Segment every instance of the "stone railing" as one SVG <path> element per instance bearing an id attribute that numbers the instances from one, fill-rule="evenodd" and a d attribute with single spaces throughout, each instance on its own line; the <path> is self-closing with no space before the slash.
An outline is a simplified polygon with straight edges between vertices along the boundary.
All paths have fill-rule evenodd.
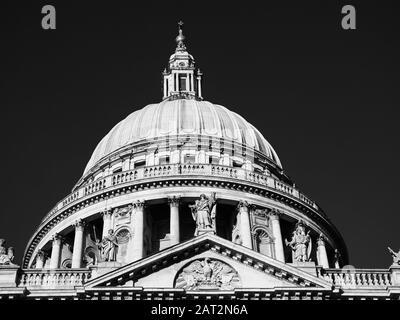
<path id="1" fill-rule="evenodd" d="M 65 206 L 74 201 L 78 199 L 79 197 L 79 192 L 77 191 L 72 193 L 62 200 L 62 205 Z"/>
<path id="2" fill-rule="evenodd" d="M 372 287 L 376 288 L 379 287 L 384 288 L 392 285 L 391 274 L 389 270 L 369 269 L 325 269 L 321 272 L 320 276 L 329 282 L 344 289 L 351 289 Z"/>
<path id="3" fill-rule="evenodd" d="M 76 286 L 81 286 L 90 279 L 91 270 L 85 269 L 73 269 L 75 270 L 61 269 L 52 270 L 46 269 L 26 269 L 22 271 L 20 278 L 19 287 L 36 288 L 55 288 L 59 287 L 68 288 L 72 288 Z"/>
<path id="4" fill-rule="evenodd" d="M 205 164 L 168 164 L 164 165 L 159 165 L 134 169 L 117 173 L 107 176 L 85 185 L 75 191 L 63 199 L 50 211 L 43 221 L 45 222 L 66 206 L 71 204 L 88 195 L 116 186 L 134 181 L 158 177 L 191 176 L 200 176 L 204 175 L 212 177 L 216 177 L 229 178 L 239 180 L 246 181 L 264 186 L 295 198 L 307 205 L 312 207 L 316 210 L 319 210 L 318 206 L 295 188 L 271 177 L 263 174 L 257 173 L 240 168 L 235 168 L 221 165 Z"/>
<path id="5" fill-rule="evenodd" d="M 105 188 L 106 188 L 106 184 L 107 180 L 103 178 L 103 179 L 96 180 L 96 181 L 85 186 L 84 187 L 84 195 L 88 195 L 95 192 L 99 191 Z"/>

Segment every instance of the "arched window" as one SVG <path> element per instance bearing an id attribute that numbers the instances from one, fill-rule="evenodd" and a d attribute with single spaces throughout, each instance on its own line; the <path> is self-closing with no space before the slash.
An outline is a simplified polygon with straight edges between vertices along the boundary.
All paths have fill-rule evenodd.
<path id="1" fill-rule="evenodd" d="M 128 249 L 128 245 L 131 237 L 131 233 L 130 232 L 127 228 L 124 228 L 117 231 L 116 234 L 118 246 L 117 257 L 117 261 L 120 262 L 125 262 L 125 261 L 127 257 Z"/>
<path id="2" fill-rule="evenodd" d="M 83 256 L 84 265 L 87 267 L 94 265 L 95 265 L 98 263 L 100 255 L 99 250 L 98 248 L 95 248 L 91 246 L 90 246 L 86 248 L 84 252 L 84 258 Z"/>
<path id="3" fill-rule="evenodd" d="M 61 268 L 66 269 L 67 269 L 71 268 L 72 264 L 72 260 L 68 258 L 69 259 L 65 259 L 61 264 Z"/>
<path id="4" fill-rule="evenodd" d="M 272 257 L 273 257 L 273 241 L 267 231 L 263 228 L 260 228 L 256 229 L 254 234 L 256 249 L 259 253 Z"/>

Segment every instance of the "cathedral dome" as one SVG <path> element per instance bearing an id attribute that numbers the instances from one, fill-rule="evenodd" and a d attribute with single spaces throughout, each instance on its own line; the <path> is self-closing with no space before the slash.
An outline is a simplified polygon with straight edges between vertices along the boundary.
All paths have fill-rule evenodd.
<path id="1" fill-rule="evenodd" d="M 193 56 L 187 52 L 180 22 L 176 49 L 163 73 L 163 94 L 161 102 L 149 105 L 133 112 L 113 127 L 98 144 L 85 168 L 84 173 L 69 194 L 59 201 L 45 216 L 29 242 L 24 255 L 23 267 L 30 269 L 76 269 L 94 278 L 103 275 L 102 268 L 125 266 L 134 261 L 172 250 L 196 237 L 205 241 L 225 242 L 229 248 L 244 248 L 251 251 L 252 261 L 278 260 L 281 265 L 287 262 L 305 264 L 313 260 L 325 268 L 347 262 L 347 251 L 342 237 L 319 206 L 299 190 L 284 172 L 276 152 L 259 131 L 242 117 L 223 106 L 204 101 L 202 91 L 202 73 L 196 66 Z M 296 236 L 285 246 L 282 240 L 295 232 Z M 296 243 L 302 244 L 301 252 L 291 250 Z M 180 279 L 174 286 L 182 288 Z M 246 284 L 253 289 L 254 282 Z M 91 274 L 91 266 L 97 271 Z M 141 282 L 135 282 L 135 286 L 141 286 Z M 205 232 L 213 237 L 204 237 Z M 303 251 L 306 242 L 307 252 Z"/>
<path id="2" fill-rule="evenodd" d="M 146 107 L 132 113 L 127 117 L 116 125 L 100 142 L 95 149 L 85 169 L 84 174 L 85 174 L 102 159 L 122 148 L 131 144 L 143 141 L 148 141 L 163 137 L 172 136 L 202 135 L 202 136 L 222 139 L 227 142 L 235 142 L 248 148 L 260 152 L 279 167 L 281 167 L 281 163 L 274 149 L 256 128 L 239 115 L 220 105 L 213 104 L 207 101 L 203 101 L 192 99 L 177 99 L 173 100 L 164 100 L 160 103 L 147 105 Z"/>

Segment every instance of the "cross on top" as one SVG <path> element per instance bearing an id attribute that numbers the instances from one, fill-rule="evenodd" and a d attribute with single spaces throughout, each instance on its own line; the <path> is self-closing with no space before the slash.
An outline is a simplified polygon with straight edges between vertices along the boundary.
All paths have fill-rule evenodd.
<path id="1" fill-rule="evenodd" d="M 181 30 L 184 23 L 181 21 L 178 22 L 179 30 Z"/>

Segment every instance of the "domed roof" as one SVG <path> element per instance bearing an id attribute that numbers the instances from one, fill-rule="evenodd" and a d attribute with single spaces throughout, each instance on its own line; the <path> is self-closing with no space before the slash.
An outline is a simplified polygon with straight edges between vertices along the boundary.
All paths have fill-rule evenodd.
<path id="1" fill-rule="evenodd" d="M 225 139 L 227 141 L 232 141 L 246 145 L 248 147 L 260 152 L 266 156 L 281 168 L 281 163 L 275 151 L 258 130 L 239 115 L 220 105 L 213 104 L 207 101 L 201 101 L 193 99 L 184 99 L 168 100 L 168 99 L 156 104 L 151 104 L 139 110 L 132 113 L 127 117 L 116 125 L 100 142 L 95 149 L 85 169 L 84 174 L 88 172 L 98 161 L 117 150 L 132 143 L 170 135 L 202 135 Z"/>

